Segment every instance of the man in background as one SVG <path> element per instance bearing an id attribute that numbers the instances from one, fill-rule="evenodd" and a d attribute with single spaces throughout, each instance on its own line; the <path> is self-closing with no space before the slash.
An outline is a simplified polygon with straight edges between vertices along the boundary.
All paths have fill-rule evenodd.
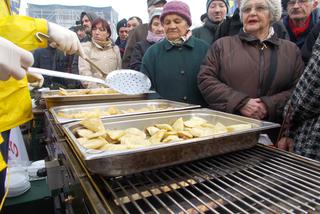
<path id="1" fill-rule="evenodd" d="M 126 69 L 129 65 L 131 59 L 131 55 L 136 44 L 136 43 L 146 39 L 148 32 L 148 23 L 147 23 L 140 25 L 136 28 L 130 32 L 128 37 L 126 46 L 125 51 L 122 62 L 122 68 Z M 164 5 L 167 1 L 165 0 L 147 0 L 148 11 L 148 15 L 152 9 L 155 8 L 159 7 L 163 7 Z"/>

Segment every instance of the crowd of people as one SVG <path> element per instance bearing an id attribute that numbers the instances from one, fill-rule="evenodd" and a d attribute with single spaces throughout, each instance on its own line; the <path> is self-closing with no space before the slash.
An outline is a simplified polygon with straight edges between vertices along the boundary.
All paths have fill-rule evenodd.
<path id="1" fill-rule="evenodd" d="M 114 42 L 110 37 L 112 33 L 108 21 L 92 13 L 83 12 L 80 17 L 81 25 L 71 29 L 79 38 L 76 46 L 65 46 L 59 36 L 52 31 L 62 32 L 54 23 L 49 23 L 49 33 L 53 40 L 47 47 L 33 51 L 34 62 L 32 66 L 96 77 L 103 79 L 113 70 L 130 68 L 142 72 L 150 78 L 153 90 L 157 92 L 156 97 L 199 105 L 213 109 L 256 119 L 280 123 L 284 124 L 283 132 L 276 131 L 269 133 L 272 141 L 283 149 L 289 149 L 296 153 L 320 161 L 320 104 L 319 100 L 320 92 L 319 75 L 320 57 L 320 13 L 317 0 L 238 0 L 238 7 L 232 16 L 228 16 L 229 4 L 227 0 L 207 0 L 205 13 L 201 17 L 203 25 L 191 30 L 192 18 L 188 4 L 181 1 L 147 0 L 149 19 L 147 24 L 136 16 L 120 20 L 116 27 L 118 38 Z M 53 78 L 46 78 L 43 86 L 53 88 L 59 87 L 82 88 L 100 87 L 100 85 L 86 82 L 78 84 Z M 102 71 L 97 70 L 77 55 L 81 54 L 88 57 L 100 67 Z M 0 36 L 11 39 L 1 30 L 6 27 L 0 27 Z M 12 41 L 21 47 L 29 50 L 34 49 Z M 2 133 L 12 126 L 0 129 Z M 6 80 L 1 72 L 1 79 Z M 30 62 L 23 67 L 31 66 Z M 66 51 L 71 55 L 63 55 Z M 10 73 L 16 78 L 15 72 Z"/>

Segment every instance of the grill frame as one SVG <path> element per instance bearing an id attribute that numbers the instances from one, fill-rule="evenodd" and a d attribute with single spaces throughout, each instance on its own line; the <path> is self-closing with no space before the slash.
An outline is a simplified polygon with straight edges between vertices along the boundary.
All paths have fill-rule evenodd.
<path id="1" fill-rule="evenodd" d="M 183 164 L 128 176 L 112 178 L 100 177 L 102 181 L 104 190 L 110 193 L 109 198 L 125 213 L 320 213 L 320 163 L 275 149 L 259 145 L 254 148 Z M 296 163 L 296 168 L 292 167 Z"/>

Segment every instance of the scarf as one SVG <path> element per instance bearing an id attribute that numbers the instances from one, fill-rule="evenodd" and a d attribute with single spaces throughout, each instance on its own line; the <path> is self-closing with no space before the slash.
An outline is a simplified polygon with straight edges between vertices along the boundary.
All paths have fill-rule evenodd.
<path id="1" fill-rule="evenodd" d="M 311 18 L 311 16 L 309 16 L 306 21 L 304 25 L 305 26 L 300 27 L 294 26 L 294 24 L 292 20 L 290 18 L 289 21 L 289 26 L 293 33 L 296 38 L 299 38 L 308 28 L 310 24 Z"/>
<path id="2" fill-rule="evenodd" d="M 185 36 L 181 36 L 181 37 L 173 41 L 171 41 L 168 39 L 167 39 L 171 45 L 176 46 L 182 46 L 187 40 L 188 42 L 188 40 L 192 35 L 192 31 L 188 30 Z"/>
<path id="3" fill-rule="evenodd" d="M 153 33 L 154 32 L 148 31 L 147 37 L 146 40 L 151 43 L 155 43 L 158 42 L 164 38 L 164 34 L 161 35 Z"/>
<path id="4" fill-rule="evenodd" d="M 96 40 L 92 38 L 92 41 L 98 48 L 103 49 L 109 47 L 111 47 L 112 43 L 113 42 L 109 39 L 105 40 L 107 41 L 102 41 Z"/>

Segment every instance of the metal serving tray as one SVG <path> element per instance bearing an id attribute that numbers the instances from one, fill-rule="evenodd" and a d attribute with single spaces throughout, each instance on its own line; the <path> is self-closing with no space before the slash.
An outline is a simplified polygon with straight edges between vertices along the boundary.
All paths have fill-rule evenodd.
<path id="1" fill-rule="evenodd" d="M 46 91 L 41 93 L 41 98 L 45 99 L 46 105 L 49 110 L 50 107 L 57 106 L 67 105 L 82 104 L 91 103 L 112 102 L 130 100 L 142 100 L 147 99 L 149 93 L 137 95 L 133 95 L 115 94 L 93 94 L 71 95 L 61 95 L 59 94 L 59 90 L 49 90 L 51 91 Z M 80 92 L 88 89 L 69 89 L 65 91 L 72 92 Z M 149 92 L 152 93 L 154 92 Z"/>
<path id="2" fill-rule="evenodd" d="M 62 117 L 57 114 L 61 113 L 68 114 L 72 114 L 82 112 L 91 112 L 98 109 L 101 111 L 107 111 L 108 108 L 113 107 L 117 108 L 121 111 L 123 110 L 125 111 L 131 108 L 137 110 L 146 107 L 156 107 L 161 108 L 167 107 L 167 109 L 151 111 L 136 112 L 130 113 L 126 113 L 114 115 L 109 115 L 101 116 L 101 118 L 121 117 L 125 116 L 142 114 L 159 112 L 163 112 L 189 109 L 200 108 L 200 105 L 195 105 L 178 102 L 162 99 L 155 100 L 146 100 L 132 101 L 118 102 L 106 103 L 92 104 L 76 105 L 64 106 L 52 107 L 50 110 L 55 120 L 60 124 L 75 121 L 79 121 L 85 118 L 68 118 Z"/>
<path id="3" fill-rule="evenodd" d="M 216 155 L 222 154 L 253 147 L 257 142 L 259 137 L 259 133 L 263 130 L 279 127 L 279 125 L 274 123 L 256 120 L 248 118 L 207 109 L 196 109 L 190 110 L 150 114 L 117 118 L 104 119 L 103 122 L 107 129 L 124 129 L 133 127 L 141 129 L 141 130 L 156 123 L 167 123 L 172 124 L 177 118 L 181 117 L 185 120 L 189 119 L 193 116 L 204 118 L 209 122 L 215 124 L 219 122 L 225 125 L 230 125 L 242 123 L 248 123 L 253 124 L 253 128 L 247 130 L 224 134 L 192 139 L 178 142 L 170 143 L 123 151 L 106 151 L 90 150 L 83 147 L 78 143 L 72 130 L 82 126 L 78 122 L 67 124 L 63 126 L 65 132 L 71 144 L 83 160 L 86 166 L 91 172 L 105 175 L 106 176 L 117 176 L 130 174 L 171 165 L 190 161 Z"/>

